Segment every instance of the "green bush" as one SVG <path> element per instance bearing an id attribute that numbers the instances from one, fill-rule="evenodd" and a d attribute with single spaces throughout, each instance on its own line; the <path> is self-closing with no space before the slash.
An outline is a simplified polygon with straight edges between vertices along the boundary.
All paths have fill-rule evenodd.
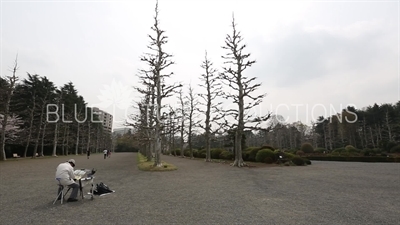
<path id="1" fill-rule="evenodd" d="M 340 156 L 308 156 L 308 159 L 312 160 L 327 161 L 339 161 L 358 162 L 400 162 L 400 157 L 396 158 L 397 157 L 392 157 L 372 156 L 367 157 L 361 156 L 352 156 L 348 157 Z"/>
<path id="2" fill-rule="evenodd" d="M 214 159 L 220 159 L 220 154 L 225 150 L 221 149 L 211 149 L 210 154 L 211 154 L 211 158 Z"/>
<path id="3" fill-rule="evenodd" d="M 273 151 L 268 149 L 263 149 L 265 150 L 259 150 L 256 155 L 255 160 L 258 162 L 266 162 L 266 158 L 270 158 L 272 162 L 271 163 L 275 161 L 275 156 Z"/>
<path id="4" fill-rule="evenodd" d="M 296 155 L 302 156 L 303 154 L 304 156 L 304 152 L 300 150 L 298 151 L 296 151 Z"/>
<path id="5" fill-rule="evenodd" d="M 310 165 L 311 165 L 311 161 L 307 158 L 303 158 L 305 163 L 305 164 Z"/>
<path id="6" fill-rule="evenodd" d="M 250 151 L 247 150 L 242 152 L 242 157 L 244 161 L 249 161 Z"/>
<path id="7" fill-rule="evenodd" d="M 316 153 L 322 153 L 327 152 L 327 149 L 323 148 L 317 148 L 313 151 Z"/>
<path id="8" fill-rule="evenodd" d="M 392 147 L 390 150 L 391 153 L 400 153 L 400 145 L 399 145 Z"/>
<path id="9" fill-rule="evenodd" d="M 332 156 L 340 156 L 341 154 L 341 153 L 337 151 L 333 151 L 333 152 L 327 155 Z"/>
<path id="10" fill-rule="evenodd" d="M 360 151 L 358 150 L 353 146 L 351 145 L 347 145 L 345 148 L 346 151 L 350 153 L 357 153 Z"/>
<path id="11" fill-rule="evenodd" d="M 231 160 L 233 159 L 233 153 L 232 153 L 228 151 L 225 150 L 221 152 L 219 156 L 220 159 Z"/>
<path id="12" fill-rule="evenodd" d="M 291 160 L 295 165 L 300 166 L 306 165 L 305 164 L 305 160 L 303 158 L 296 156 Z"/>
<path id="13" fill-rule="evenodd" d="M 283 153 L 285 158 L 291 159 L 297 156 L 291 153 L 283 152 L 285 153 Z"/>
<path id="14" fill-rule="evenodd" d="M 264 161 L 265 163 L 270 164 L 274 163 L 274 160 L 272 158 L 268 157 L 266 157 Z"/>
<path id="15" fill-rule="evenodd" d="M 184 156 L 186 157 L 190 157 L 190 150 L 184 150 Z"/>
<path id="16" fill-rule="evenodd" d="M 204 149 L 199 151 L 198 150 L 197 157 L 200 158 L 206 158 L 206 150 Z"/>
<path id="17" fill-rule="evenodd" d="M 333 150 L 332 153 L 340 153 L 346 150 L 344 149 L 346 148 L 337 148 Z"/>
<path id="18" fill-rule="evenodd" d="M 269 149 L 273 151 L 275 150 L 275 148 L 269 145 L 263 145 L 260 149 L 260 150 L 265 149 Z"/>
<path id="19" fill-rule="evenodd" d="M 314 151 L 314 150 L 313 146 L 309 143 L 303 143 L 301 146 L 300 150 L 304 152 L 305 153 L 313 153 Z"/>
<path id="20" fill-rule="evenodd" d="M 252 149 L 249 154 L 248 161 L 251 161 L 255 162 L 256 160 L 256 156 L 258 152 L 259 151 L 260 151 L 259 147 L 258 149 Z"/>

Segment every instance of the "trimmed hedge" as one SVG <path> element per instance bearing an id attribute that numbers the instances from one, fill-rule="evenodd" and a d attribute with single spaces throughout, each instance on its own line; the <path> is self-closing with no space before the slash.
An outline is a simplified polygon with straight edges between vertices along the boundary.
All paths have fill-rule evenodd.
<path id="1" fill-rule="evenodd" d="M 271 163 L 275 161 L 275 155 L 273 151 L 269 149 L 265 149 L 263 150 L 259 150 L 257 153 L 255 158 L 257 162 L 262 162 Z M 267 159 L 268 158 L 270 159 Z"/>
<path id="2" fill-rule="evenodd" d="M 250 151 L 249 155 L 248 160 L 251 161 L 255 162 L 256 161 L 256 157 L 257 153 L 262 149 L 257 148 L 255 149 L 250 150 Z"/>
<path id="3" fill-rule="evenodd" d="M 225 150 L 226 151 L 222 151 L 219 156 L 220 159 L 231 160 L 233 159 L 233 153 L 230 152 Z"/>
<path id="4" fill-rule="evenodd" d="M 210 152 L 211 158 L 214 159 L 220 159 L 220 154 L 225 150 L 221 149 L 211 149 Z"/>
<path id="5" fill-rule="evenodd" d="M 305 153 L 313 153 L 314 151 L 314 150 L 313 146 L 309 143 L 303 143 L 301 146 L 300 150 L 304 152 Z"/>
<path id="6" fill-rule="evenodd" d="M 200 158 L 206 158 L 206 150 L 204 149 L 197 152 L 197 157 Z"/>
<path id="7" fill-rule="evenodd" d="M 321 148 L 317 148 L 313 151 L 317 153 L 322 153 L 327 152 L 327 149 L 323 148 L 319 147 Z"/>
<path id="8" fill-rule="evenodd" d="M 400 157 L 395 158 L 393 157 L 372 156 L 371 157 L 355 156 L 351 156 L 347 157 L 343 156 L 310 156 L 306 157 L 310 160 L 323 161 L 337 161 L 356 162 L 396 162 L 400 163 Z"/>
<path id="9" fill-rule="evenodd" d="M 291 160 L 294 164 L 298 166 L 302 166 L 305 165 L 305 160 L 302 158 L 298 156 L 295 157 L 291 159 L 293 160 Z"/>
<path id="10" fill-rule="evenodd" d="M 400 153 L 400 145 L 399 145 L 392 147 L 390 150 L 391 153 Z"/>

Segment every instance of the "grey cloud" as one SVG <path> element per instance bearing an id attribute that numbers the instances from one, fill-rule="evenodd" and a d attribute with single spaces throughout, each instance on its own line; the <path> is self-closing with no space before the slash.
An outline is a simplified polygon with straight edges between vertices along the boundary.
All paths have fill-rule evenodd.
<path id="1" fill-rule="evenodd" d="M 294 28 L 288 35 L 278 40 L 266 44 L 259 41 L 256 53 L 258 64 L 255 69 L 255 75 L 264 81 L 274 80 L 276 84 L 283 87 L 302 84 L 312 79 L 320 78 L 334 74 L 337 75 L 345 72 L 350 72 L 359 71 L 361 77 L 372 65 L 377 64 L 386 65 L 388 59 L 393 59 L 397 57 L 391 49 L 397 47 L 395 38 L 392 38 L 390 31 L 378 28 L 364 33 L 356 38 L 347 38 L 340 34 L 333 34 L 324 30 L 316 30 L 310 32 L 300 28 Z"/>

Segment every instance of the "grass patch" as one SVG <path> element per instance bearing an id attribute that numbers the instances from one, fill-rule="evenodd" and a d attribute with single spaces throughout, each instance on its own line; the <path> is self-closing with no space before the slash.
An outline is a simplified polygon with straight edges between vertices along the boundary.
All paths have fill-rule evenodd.
<path id="1" fill-rule="evenodd" d="M 143 155 L 140 153 L 136 154 L 139 156 L 137 158 L 138 162 L 138 166 L 139 170 L 146 171 L 170 171 L 177 170 L 177 167 L 164 161 L 162 161 L 162 166 L 160 167 L 154 167 L 154 161 L 147 161 L 147 158 Z"/>

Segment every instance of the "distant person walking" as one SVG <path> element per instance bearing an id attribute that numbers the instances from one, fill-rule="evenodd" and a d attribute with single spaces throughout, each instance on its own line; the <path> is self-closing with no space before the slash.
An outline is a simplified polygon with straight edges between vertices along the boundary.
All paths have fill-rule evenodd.
<path id="1" fill-rule="evenodd" d="M 111 155 L 111 150 L 108 150 L 108 156 L 110 159 Z"/>
<path id="2" fill-rule="evenodd" d="M 90 150 L 87 150 L 87 159 L 89 159 L 90 155 L 91 151 L 90 153 Z"/>
<path id="3" fill-rule="evenodd" d="M 108 152 L 108 150 L 104 150 L 103 152 L 104 156 L 104 159 L 106 159 Z"/>

